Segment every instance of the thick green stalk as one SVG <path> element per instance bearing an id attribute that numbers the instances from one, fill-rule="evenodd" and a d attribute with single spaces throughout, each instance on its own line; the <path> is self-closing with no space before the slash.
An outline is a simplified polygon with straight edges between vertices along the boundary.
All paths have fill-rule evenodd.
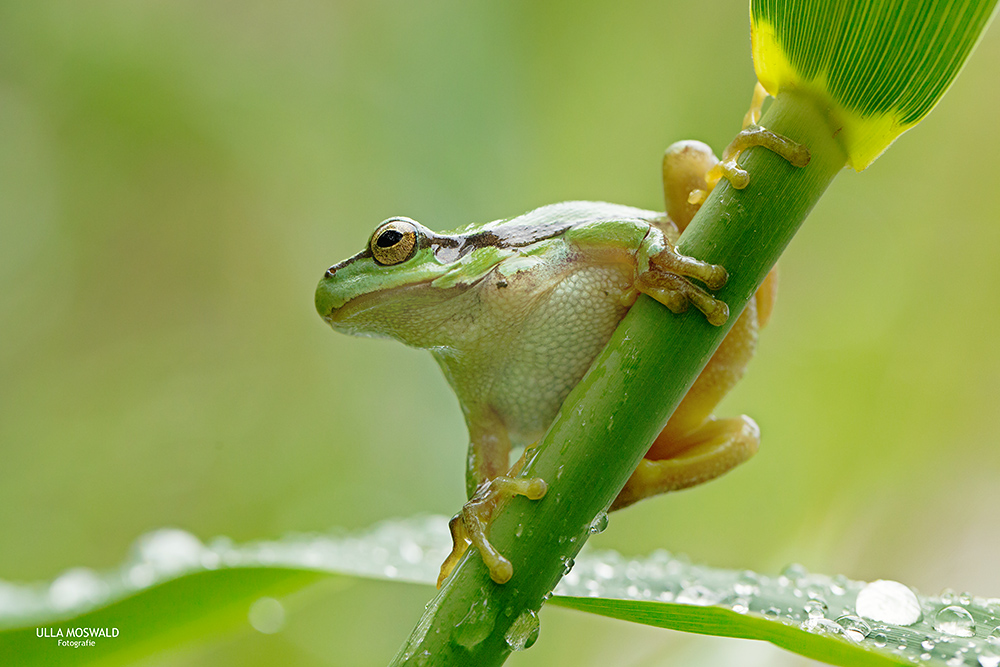
<path id="1" fill-rule="evenodd" d="M 588 537 L 591 523 L 611 503 L 736 318 L 723 327 L 712 327 L 697 310 L 678 316 L 645 296 L 628 313 L 604 351 L 567 399 L 524 474 L 541 477 L 549 483 L 548 495 L 538 502 L 515 498 L 496 516 L 491 529 L 491 541 L 513 563 L 514 577 L 505 585 L 494 584 L 477 553 L 473 549 L 431 603 L 392 665 L 501 665 L 517 642 L 530 638 L 534 615 Z M 808 166 L 799 170 L 763 148 L 749 150 L 742 161 L 752 178 L 745 190 L 736 190 L 723 180 L 681 238 L 679 249 L 686 254 L 727 267 L 731 280 L 717 295 L 728 303 L 733 314 L 739 313 L 775 262 L 823 191 L 847 161 L 826 115 L 806 99 L 786 93 L 773 102 L 761 124 L 808 146 L 812 159 Z"/>

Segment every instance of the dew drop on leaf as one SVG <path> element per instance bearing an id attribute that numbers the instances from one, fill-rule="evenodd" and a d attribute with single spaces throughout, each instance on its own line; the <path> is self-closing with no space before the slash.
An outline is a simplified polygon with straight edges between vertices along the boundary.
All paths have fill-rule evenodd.
<path id="1" fill-rule="evenodd" d="M 838 623 L 822 617 L 811 617 L 801 623 L 799 627 L 803 630 L 815 634 L 827 634 L 836 635 L 841 634 L 845 631 Z"/>
<path id="2" fill-rule="evenodd" d="M 598 534 L 604 531 L 607 527 L 609 522 L 607 511 L 603 511 L 595 517 L 594 521 L 590 524 L 589 531 L 592 534 Z"/>
<path id="3" fill-rule="evenodd" d="M 911 625 L 920 620 L 921 616 L 919 601 L 913 591 L 903 584 L 889 580 L 877 580 L 866 585 L 857 595 L 856 608 L 858 614 L 866 618 L 880 622 L 903 626 Z"/>
<path id="4" fill-rule="evenodd" d="M 804 606 L 804 610 L 809 618 L 825 618 L 828 608 L 824 601 L 814 599 L 807 602 Z"/>
<path id="5" fill-rule="evenodd" d="M 937 612 L 934 623 L 935 629 L 945 634 L 961 637 L 971 637 L 975 635 L 975 622 L 971 614 L 965 609 L 959 606 L 952 605 L 944 608 Z"/>
<path id="6" fill-rule="evenodd" d="M 1000 656 L 988 655 L 984 653 L 979 656 L 978 660 L 980 667 L 1000 667 Z"/>
<path id="7" fill-rule="evenodd" d="M 840 617 L 835 621 L 844 631 L 845 636 L 849 639 L 856 642 L 860 642 L 867 638 L 871 632 L 871 628 L 869 624 L 861 618 L 857 616 L 848 614 Z"/>

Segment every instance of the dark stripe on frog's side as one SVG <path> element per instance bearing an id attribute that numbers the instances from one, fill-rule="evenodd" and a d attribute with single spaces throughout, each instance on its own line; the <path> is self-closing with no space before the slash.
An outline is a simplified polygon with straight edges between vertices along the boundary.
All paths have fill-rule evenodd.
<path id="1" fill-rule="evenodd" d="M 525 224 L 511 221 L 500 224 L 493 228 L 474 233 L 464 237 L 464 242 L 460 250 L 460 256 L 476 248 L 491 246 L 500 248 L 515 247 L 521 247 L 559 235 L 579 222 L 558 222 L 539 224 Z"/>

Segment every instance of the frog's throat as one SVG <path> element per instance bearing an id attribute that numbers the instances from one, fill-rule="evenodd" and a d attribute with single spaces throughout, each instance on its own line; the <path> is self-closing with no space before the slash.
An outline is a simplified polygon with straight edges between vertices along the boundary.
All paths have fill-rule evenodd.
<path id="1" fill-rule="evenodd" d="M 433 276 L 419 282 L 358 295 L 321 316 L 334 330 L 351 335 L 395 338 L 408 345 L 423 348 L 439 345 L 438 335 L 447 329 L 447 324 L 461 308 L 459 298 L 478 283 L 455 285 L 443 290 L 433 286 Z"/>

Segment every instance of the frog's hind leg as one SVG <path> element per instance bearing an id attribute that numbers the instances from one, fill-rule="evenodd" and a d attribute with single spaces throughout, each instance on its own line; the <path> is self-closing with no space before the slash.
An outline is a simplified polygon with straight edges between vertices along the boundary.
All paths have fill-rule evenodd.
<path id="1" fill-rule="evenodd" d="M 471 544 L 477 548 L 494 581 L 501 584 L 507 582 L 514 572 L 511 563 L 491 545 L 487 536 L 488 529 L 496 510 L 512 496 L 521 495 L 533 500 L 543 498 L 547 490 L 547 484 L 540 478 L 517 477 L 524 465 L 524 455 L 503 475 L 490 476 L 490 470 L 496 468 L 499 459 L 498 452 L 483 446 L 475 439 L 473 445 L 473 454 L 469 463 L 477 470 L 470 470 L 471 475 L 484 480 L 477 484 L 469 500 L 449 523 L 453 544 L 452 551 L 441 566 L 437 584 L 440 588 Z M 506 458 L 509 447 L 504 437 L 505 445 L 498 448 Z"/>
<path id="2" fill-rule="evenodd" d="M 692 387 L 610 508 L 620 509 L 649 496 L 690 487 L 708 481 L 725 473 L 752 457 L 759 447 L 759 429 L 753 420 L 746 416 L 722 419 L 711 416 L 711 412 L 724 395 L 738 382 L 755 350 L 758 330 L 758 304 L 762 295 L 758 293 L 758 299 L 752 299 Z"/>
<path id="3" fill-rule="evenodd" d="M 667 492 L 685 489 L 711 480 L 727 472 L 752 457 L 759 447 L 759 429 L 753 419 L 745 416 L 725 419 L 711 418 L 699 429 L 683 440 L 670 443 L 680 450 L 669 459 L 643 459 L 611 506 L 609 510 L 621 509 L 647 497 Z"/>

